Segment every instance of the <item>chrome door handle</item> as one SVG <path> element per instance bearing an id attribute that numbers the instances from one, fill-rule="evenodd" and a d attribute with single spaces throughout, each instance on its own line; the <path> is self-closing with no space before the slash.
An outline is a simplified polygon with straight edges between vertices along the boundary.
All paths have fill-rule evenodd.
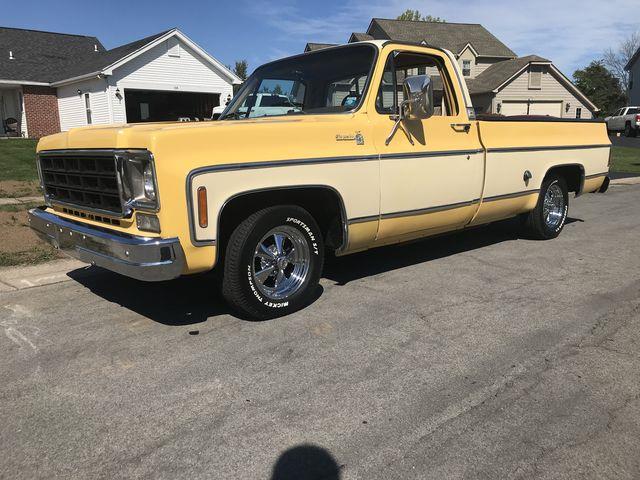
<path id="1" fill-rule="evenodd" d="M 471 123 L 452 123 L 451 126 L 455 131 L 460 132 L 468 133 L 469 132 L 471 127 Z"/>

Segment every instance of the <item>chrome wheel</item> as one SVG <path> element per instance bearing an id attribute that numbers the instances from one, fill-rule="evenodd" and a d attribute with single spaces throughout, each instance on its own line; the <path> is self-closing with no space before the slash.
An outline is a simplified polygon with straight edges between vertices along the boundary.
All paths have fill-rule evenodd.
<path id="1" fill-rule="evenodd" d="M 255 284 L 260 293 L 273 300 L 280 300 L 290 296 L 297 292 L 304 283 L 310 270 L 311 258 L 309 246 L 304 234 L 299 230 L 293 227 L 284 225 L 272 229 L 262 238 L 255 248 L 252 266 L 252 275 Z"/>
<path id="2" fill-rule="evenodd" d="M 561 225 L 563 221 L 565 213 L 565 200 L 563 192 L 561 188 L 557 183 L 554 183 L 549 186 L 545 195 L 543 206 L 543 218 L 547 227 L 554 229 Z"/>

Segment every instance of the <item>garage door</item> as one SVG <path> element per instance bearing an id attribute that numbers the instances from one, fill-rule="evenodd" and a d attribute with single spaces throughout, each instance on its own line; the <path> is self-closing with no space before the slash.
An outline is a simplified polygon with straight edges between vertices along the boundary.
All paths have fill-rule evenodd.
<path id="1" fill-rule="evenodd" d="M 546 115 L 556 117 L 561 117 L 562 107 L 562 102 L 533 102 L 530 106 L 529 115 Z"/>
<path id="2" fill-rule="evenodd" d="M 502 105 L 500 113 L 505 116 L 522 115 L 527 115 L 528 111 L 528 106 L 527 102 L 502 102 Z"/>
<path id="3" fill-rule="evenodd" d="M 512 101 L 503 101 L 501 111 L 500 113 L 506 116 L 517 115 L 546 115 L 556 117 L 561 117 L 562 109 L 562 102 L 542 102 Z"/>

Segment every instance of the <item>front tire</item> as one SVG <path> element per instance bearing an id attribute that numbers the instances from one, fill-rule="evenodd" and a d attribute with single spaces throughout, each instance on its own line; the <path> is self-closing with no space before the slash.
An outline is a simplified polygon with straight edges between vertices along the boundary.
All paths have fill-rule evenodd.
<path id="1" fill-rule="evenodd" d="M 532 238 L 543 240 L 555 238 L 559 235 L 565 224 L 568 211 L 568 192 L 566 181 L 561 177 L 552 173 L 543 181 L 536 207 L 527 216 L 525 222 L 525 227 L 527 231 Z"/>
<path id="2" fill-rule="evenodd" d="M 228 303 L 242 315 L 255 320 L 262 320 L 287 315 L 303 308 L 313 301 L 317 288 L 324 261 L 324 247 L 321 232 L 315 220 L 306 210 L 294 205 L 268 207 L 253 214 L 238 225 L 233 232 L 226 247 L 222 292 Z"/>

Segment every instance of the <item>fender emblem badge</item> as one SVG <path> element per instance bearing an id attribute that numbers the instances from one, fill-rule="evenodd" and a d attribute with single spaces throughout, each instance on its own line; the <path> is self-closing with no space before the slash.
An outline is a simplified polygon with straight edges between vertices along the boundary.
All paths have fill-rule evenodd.
<path id="1" fill-rule="evenodd" d="M 357 145 L 364 145 L 365 141 L 364 137 L 360 132 L 356 132 L 356 134 L 354 135 L 349 135 L 337 134 L 335 138 L 337 139 L 335 140 L 339 142 L 346 141 L 355 141 Z"/>

